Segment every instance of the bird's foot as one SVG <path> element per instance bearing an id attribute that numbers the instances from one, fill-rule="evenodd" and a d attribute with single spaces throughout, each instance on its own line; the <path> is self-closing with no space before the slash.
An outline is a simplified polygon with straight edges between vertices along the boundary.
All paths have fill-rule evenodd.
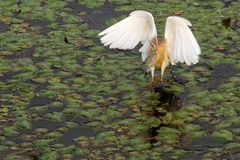
<path id="1" fill-rule="evenodd" d="M 161 77 L 157 77 L 159 78 L 155 78 L 155 79 L 150 81 L 147 86 L 148 89 L 151 89 L 155 86 L 162 84 L 162 80 Z"/>
<path id="2" fill-rule="evenodd" d="M 162 77 L 157 77 L 155 81 L 156 84 L 162 84 Z"/>
<path id="3" fill-rule="evenodd" d="M 162 83 L 162 78 L 160 77 L 158 77 L 156 78 L 151 82 L 155 85 L 158 85 Z"/>

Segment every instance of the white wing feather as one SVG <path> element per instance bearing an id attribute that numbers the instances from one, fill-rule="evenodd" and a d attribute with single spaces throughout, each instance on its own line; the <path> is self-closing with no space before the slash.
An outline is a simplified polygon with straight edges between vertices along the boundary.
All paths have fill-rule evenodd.
<path id="1" fill-rule="evenodd" d="M 168 56 L 171 63 L 173 65 L 178 62 L 186 63 L 188 65 L 192 64 L 196 64 L 198 62 L 199 56 L 201 52 L 198 43 L 195 38 L 188 26 L 191 26 L 191 24 L 188 20 L 181 17 L 173 16 L 167 18 L 165 30 L 166 48 L 167 56 Z"/>
<path id="2" fill-rule="evenodd" d="M 139 10 L 132 12 L 128 17 L 113 25 L 98 34 L 100 36 L 102 36 L 101 41 L 104 45 L 104 46 L 108 46 L 113 49 L 117 48 L 126 50 L 127 49 L 131 49 L 135 48 L 138 43 L 140 42 L 144 45 L 138 51 L 142 53 L 142 59 L 144 62 L 147 56 L 150 43 L 149 42 L 153 37 L 157 36 L 157 33 L 154 21 L 154 19 L 151 13 L 145 11 Z"/>

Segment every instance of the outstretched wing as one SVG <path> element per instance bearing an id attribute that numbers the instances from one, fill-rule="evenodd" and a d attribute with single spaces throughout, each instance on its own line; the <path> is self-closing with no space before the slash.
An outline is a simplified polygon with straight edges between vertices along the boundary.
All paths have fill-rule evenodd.
<path id="1" fill-rule="evenodd" d="M 125 49 L 131 49 L 135 48 L 138 43 L 142 42 L 143 46 L 140 48 L 139 52 L 142 52 L 142 57 L 143 61 L 146 59 L 149 48 L 150 42 L 153 38 L 157 36 L 156 28 L 155 26 L 154 19 L 151 13 L 145 11 L 139 10 L 136 11 L 133 11 L 128 17 L 113 25 L 98 34 L 100 36 L 102 36 L 101 41 L 105 46 L 109 46 L 114 49 L 116 49 L 115 48 L 127 50 Z"/>
<path id="2" fill-rule="evenodd" d="M 198 62 L 199 56 L 201 52 L 200 48 L 193 34 L 189 28 L 188 26 L 191 26 L 191 24 L 188 20 L 181 17 L 173 16 L 167 18 L 166 23 L 165 30 L 166 48 L 166 52 L 172 65 L 173 65 L 178 62 L 186 63 L 188 65 L 192 64 L 196 64 Z"/>

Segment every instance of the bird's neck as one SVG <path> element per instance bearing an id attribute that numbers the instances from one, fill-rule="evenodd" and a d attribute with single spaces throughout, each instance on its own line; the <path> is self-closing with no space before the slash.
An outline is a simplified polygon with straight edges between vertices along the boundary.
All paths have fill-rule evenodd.
<path id="1" fill-rule="evenodd" d="M 163 37 L 158 43 L 158 47 L 164 47 L 165 49 L 166 45 L 166 39 Z"/>

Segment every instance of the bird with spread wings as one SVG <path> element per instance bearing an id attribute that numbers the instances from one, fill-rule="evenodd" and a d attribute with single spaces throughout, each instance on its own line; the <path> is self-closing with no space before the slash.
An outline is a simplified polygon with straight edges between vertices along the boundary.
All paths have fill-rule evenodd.
<path id="1" fill-rule="evenodd" d="M 100 40 L 105 46 L 109 46 L 111 50 L 112 49 L 118 49 L 129 50 L 135 48 L 140 41 L 142 44 L 142 46 L 139 50 L 142 54 L 142 61 L 146 61 L 148 67 L 146 71 L 147 72 L 151 71 L 152 81 L 154 81 L 154 72 L 155 68 L 161 68 L 161 83 L 162 81 L 165 68 L 170 64 L 174 65 L 178 62 L 185 63 L 188 65 L 195 64 L 198 62 L 201 51 L 199 45 L 189 27 L 193 25 L 186 19 L 178 16 L 173 16 L 167 17 L 164 35 L 160 42 L 157 38 L 157 33 L 155 23 L 152 14 L 146 11 L 140 10 L 136 10 L 131 13 L 128 17 L 120 21 L 101 32 L 98 36 L 102 36 Z"/>

